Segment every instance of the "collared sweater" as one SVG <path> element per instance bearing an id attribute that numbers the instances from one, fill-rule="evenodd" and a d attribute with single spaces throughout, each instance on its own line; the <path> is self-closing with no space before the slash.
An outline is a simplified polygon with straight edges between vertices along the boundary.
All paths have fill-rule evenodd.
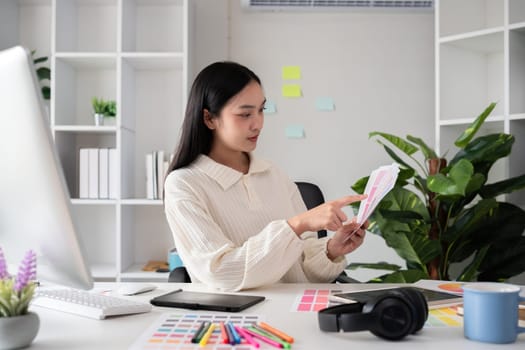
<path id="1" fill-rule="evenodd" d="M 253 288 L 277 282 L 331 282 L 341 273 L 346 265 L 346 259 L 342 256 L 332 261 L 326 255 L 327 238 L 317 239 L 317 233 L 307 232 L 298 237 L 287 223 L 287 219 L 307 210 L 296 185 L 277 167 L 252 155 L 248 173 L 244 174 L 214 161 L 205 155 L 201 155 L 187 167 L 175 170 L 168 175 L 165 182 L 165 212 L 179 254 L 191 277 L 193 282 L 202 282 L 216 289 L 234 291 Z"/>

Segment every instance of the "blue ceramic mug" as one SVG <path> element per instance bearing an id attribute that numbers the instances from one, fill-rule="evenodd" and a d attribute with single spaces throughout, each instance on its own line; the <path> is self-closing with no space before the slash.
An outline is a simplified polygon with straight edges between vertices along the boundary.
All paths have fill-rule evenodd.
<path id="1" fill-rule="evenodd" d="M 520 297 L 520 287 L 509 284 L 485 282 L 474 283 L 463 286 L 464 320 L 464 336 L 469 339 L 483 342 L 494 343 L 511 343 L 516 341 L 518 333 L 525 332 L 525 327 L 518 327 L 518 306 L 520 301 L 525 301 L 525 297 Z"/>

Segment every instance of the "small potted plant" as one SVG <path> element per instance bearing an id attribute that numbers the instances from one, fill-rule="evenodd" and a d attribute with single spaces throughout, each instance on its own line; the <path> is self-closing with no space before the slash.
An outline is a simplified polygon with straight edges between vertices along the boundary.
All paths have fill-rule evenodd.
<path id="1" fill-rule="evenodd" d="M 0 247 L 0 349 L 16 349 L 27 346 L 33 341 L 38 332 L 40 322 L 37 314 L 28 311 L 29 304 L 32 299 L 36 285 L 35 281 L 36 277 L 36 254 L 31 250 L 27 252 L 19 267 L 18 275 L 12 277 L 7 270 L 7 264 L 2 250 Z"/>
<path id="2" fill-rule="evenodd" d="M 107 102 L 103 99 L 101 98 L 93 97 L 91 101 L 94 114 L 94 121 L 96 126 L 100 126 L 103 125 L 104 121 L 104 115 L 106 111 Z"/>
<path id="3" fill-rule="evenodd" d="M 108 101 L 106 101 L 106 104 L 104 114 L 105 121 L 109 121 L 108 125 L 115 125 L 116 109 L 116 101 L 112 100 Z"/>

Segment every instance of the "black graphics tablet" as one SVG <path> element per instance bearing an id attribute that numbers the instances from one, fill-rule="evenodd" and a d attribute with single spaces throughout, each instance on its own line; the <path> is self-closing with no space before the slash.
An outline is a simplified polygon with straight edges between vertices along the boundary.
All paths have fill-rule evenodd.
<path id="1" fill-rule="evenodd" d="M 238 294 L 233 294 L 211 293 L 177 290 L 154 298 L 150 300 L 151 304 L 158 306 L 172 307 L 199 310 L 206 310 L 232 312 L 238 312 L 264 300 L 265 296 L 258 296 Z"/>
<path id="2" fill-rule="evenodd" d="M 430 310 L 431 309 L 455 305 L 462 303 L 462 296 L 418 287 L 410 286 L 422 292 L 426 299 Z M 383 294 L 388 291 L 397 288 L 381 288 L 383 289 L 365 290 L 335 294 L 330 296 L 331 299 L 345 303 L 360 302 L 364 303 Z"/>

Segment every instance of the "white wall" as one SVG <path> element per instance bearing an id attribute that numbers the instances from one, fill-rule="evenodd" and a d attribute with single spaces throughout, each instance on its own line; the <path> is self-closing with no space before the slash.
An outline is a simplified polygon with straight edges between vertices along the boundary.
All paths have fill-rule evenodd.
<path id="1" fill-rule="evenodd" d="M 195 66 L 199 69 L 223 55 L 217 47 L 220 42 L 228 47 L 227 58 L 241 63 L 253 69 L 261 77 L 267 98 L 276 102 L 278 113 L 266 116 L 264 128 L 257 152 L 260 156 L 271 160 L 286 170 L 292 179 L 309 181 L 319 184 L 327 199 L 334 199 L 353 192 L 350 187 L 358 179 L 369 174 L 372 170 L 391 161 L 380 146 L 374 141 L 368 139 L 368 133 L 376 130 L 402 135 L 410 134 L 421 137 L 434 145 L 434 90 L 433 13 L 315 12 L 247 12 L 240 8 L 239 0 L 219 1 L 200 0 L 196 25 L 197 46 Z M 364 246 L 348 257 L 350 261 L 372 262 L 383 261 L 402 263 L 401 259 L 385 245 L 382 239 L 369 234 Z M 298 81 L 304 91 L 301 99 L 288 99 L 281 97 L 281 68 L 285 65 L 299 65 L 302 69 L 302 79 Z M 315 97 L 328 96 L 334 99 L 336 107 L 335 112 L 319 112 L 315 110 Z M 290 124 L 304 124 L 306 137 L 302 139 L 286 139 L 285 127 Z M 378 272 L 359 271 L 352 274 L 359 279 L 367 279 Z M 229 38 L 223 38 L 226 24 Z M 224 23 L 219 20 L 220 16 L 229 17 Z"/>

